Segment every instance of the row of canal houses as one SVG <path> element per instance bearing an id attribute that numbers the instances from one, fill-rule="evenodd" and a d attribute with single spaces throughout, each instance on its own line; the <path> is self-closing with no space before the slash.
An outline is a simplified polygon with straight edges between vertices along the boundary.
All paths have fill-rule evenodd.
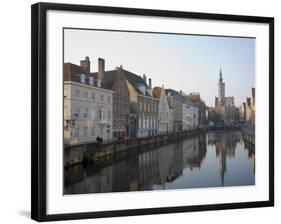
<path id="1" fill-rule="evenodd" d="M 199 125 L 204 124 L 206 119 L 205 115 L 206 107 L 204 103 L 200 98 L 199 94 L 191 94 L 187 95 L 172 89 L 164 89 L 164 86 L 160 87 L 152 87 L 152 79 L 147 79 L 146 75 L 140 76 L 124 69 L 121 65 L 113 70 L 105 71 L 105 60 L 101 58 L 98 59 L 98 72 L 91 72 L 89 56 L 84 58 L 79 65 L 71 63 L 64 63 L 64 144 L 70 145 L 93 142 L 99 137 L 106 141 L 110 141 L 118 139 L 138 138 L 179 131 L 196 129 Z"/>

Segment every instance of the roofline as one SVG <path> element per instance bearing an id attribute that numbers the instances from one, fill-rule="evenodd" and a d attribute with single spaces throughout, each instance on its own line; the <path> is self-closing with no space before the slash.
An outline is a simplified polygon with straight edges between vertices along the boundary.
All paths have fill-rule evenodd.
<path id="1" fill-rule="evenodd" d="M 151 99 L 151 98 L 159 101 L 160 99 L 150 96 L 146 96 L 142 94 L 137 93 L 137 96 L 140 96 Z"/>
<path id="2" fill-rule="evenodd" d="M 86 87 L 94 89 L 101 90 L 105 92 L 112 93 L 113 93 L 115 92 L 104 88 L 94 86 L 82 84 L 78 82 L 70 81 L 64 81 L 64 84 L 72 84 L 84 87 Z"/>

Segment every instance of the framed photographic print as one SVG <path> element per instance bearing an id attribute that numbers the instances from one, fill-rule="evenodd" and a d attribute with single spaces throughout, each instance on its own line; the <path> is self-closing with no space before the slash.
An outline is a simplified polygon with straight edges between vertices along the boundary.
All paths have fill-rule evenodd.
<path id="1" fill-rule="evenodd" d="M 32 219 L 44 221 L 123 216 L 273 206 L 274 202 L 274 18 L 144 9 L 44 3 L 32 5 Z"/>

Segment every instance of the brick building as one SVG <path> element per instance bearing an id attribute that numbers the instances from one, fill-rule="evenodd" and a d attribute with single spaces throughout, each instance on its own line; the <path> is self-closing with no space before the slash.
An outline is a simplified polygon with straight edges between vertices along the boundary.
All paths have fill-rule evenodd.
<path id="1" fill-rule="evenodd" d="M 133 126 L 136 128 L 134 130 L 130 130 L 130 135 L 138 137 L 142 137 L 151 136 L 157 134 L 158 130 L 158 109 L 159 99 L 153 97 L 151 82 L 151 79 L 149 79 L 149 86 L 146 80 L 146 74 L 142 77 L 135 74 L 126 70 L 124 70 L 125 77 L 127 81 L 127 85 L 129 90 L 130 96 L 130 102 L 131 106 L 130 117 L 134 117 L 134 119 L 137 119 L 137 125 Z M 133 120 L 129 122 L 134 122 Z"/>
<path id="2" fill-rule="evenodd" d="M 99 72 L 102 72 L 103 75 L 102 80 L 102 86 L 105 88 L 113 91 L 113 139 L 125 138 L 129 137 L 128 136 L 128 123 L 130 108 L 129 90 L 128 89 L 124 72 L 122 65 L 114 70 L 108 71 L 104 71 L 104 66 L 105 60 L 100 58 L 99 61 Z"/>

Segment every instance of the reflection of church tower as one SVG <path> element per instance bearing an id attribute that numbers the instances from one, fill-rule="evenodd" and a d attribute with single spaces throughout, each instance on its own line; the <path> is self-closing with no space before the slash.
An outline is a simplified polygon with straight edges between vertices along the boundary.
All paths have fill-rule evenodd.
<path id="1" fill-rule="evenodd" d="M 219 160 L 220 164 L 220 168 L 221 182 L 221 186 L 224 186 L 224 177 L 226 170 L 226 153 L 224 149 L 222 149 L 220 156 L 220 162 Z"/>
<path id="2" fill-rule="evenodd" d="M 224 177 L 227 170 L 226 167 L 227 167 L 226 160 L 226 155 L 227 155 L 225 146 L 222 141 L 218 141 L 220 142 L 216 142 L 216 156 L 218 157 L 219 169 L 220 176 L 221 180 L 221 186 L 224 186 Z"/>

